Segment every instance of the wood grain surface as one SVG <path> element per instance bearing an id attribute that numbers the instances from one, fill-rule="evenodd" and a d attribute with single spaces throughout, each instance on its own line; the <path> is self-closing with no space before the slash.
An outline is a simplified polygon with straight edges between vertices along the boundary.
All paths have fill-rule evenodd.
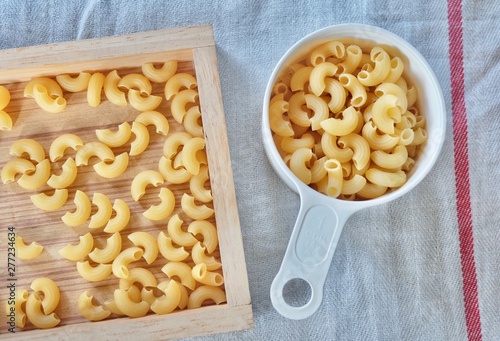
<path id="1" fill-rule="evenodd" d="M 131 212 L 130 224 L 122 231 L 123 249 L 133 244 L 125 236 L 136 231 L 147 231 L 156 237 L 161 230 L 165 231 L 168 219 L 156 222 L 146 219 L 142 214 L 148 207 L 159 203 L 158 194 L 161 188 L 148 187 L 145 195 L 138 203 L 133 200 L 130 193 L 131 180 L 142 170 L 157 169 L 166 137 L 156 133 L 153 126 L 149 126 L 150 144 L 143 154 L 131 157 L 126 172 L 115 179 L 105 179 L 96 174 L 91 166 L 100 160 L 91 158 L 88 166 L 78 167 L 77 179 L 69 188 L 69 198 L 65 205 L 56 211 L 46 212 L 35 207 L 28 196 L 38 192 L 51 190 L 47 185 L 35 191 L 25 190 L 16 183 L 0 184 L 0 254 L 2 287 L 11 280 L 7 273 L 7 228 L 12 226 L 27 243 L 35 241 L 44 246 L 42 254 L 34 260 L 16 260 L 16 287 L 29 289 L 31 281 L 38 277 L 50 277 L 60 286 L 61 299 L 56 312 L 61 319 L 60 325 L 52 330 L 38 331 L 30 324 L 15 334 L 7 333 L 6 317 L 2 314 L 0 320 L 0 337 L 61 338 L 68 334 L 84 340 L 87 333 L 103 334 L 112 339 L 136 333 L 151 339 L 163 339 L 199 335 L 253 327 L 253 321 L 245 262 L 230 160 L 213 34 L 210 25 L 187 28 L 139 33 L 128 35 L 0 51 L 0 83 L 11 92 L 11 102 L 5 110 L 11 115 L 15 127 L 9 132 L 0 132 L 0 169 L 14 157 L 9 154 L 10 145 L 20 138 L 33 138 L 42 145 L 47 154 L 52 140 L 64 133 L 72 133 L 81 137 L 84 142 L 97 141 L 94 130 L 106 128 L 114 130 L 123 122 L 132 122 L 139 112 L 130 106 L 118 107 L 105 99 L 95 108 L 88 106 L 85 92 L 64 94 L 68 104 L 66 110 L 58 114 L 47 113 L 40 109 L 33 99 L 23 98 L 23 89 L 30 78 L 83 71 L 97 71 L 105 73 L 116 68 L 122 76 L 129 73 L 138 73 L 142 64 L 148 62 L 159 64 L 171 59 L 178 59 L 178 72 L 186 72 L 197 76 L 211 183 L 206 186 L 212 190 L 214 202 L 207 204 L 215 209 L 215 215 L 209 219 L 218 227 L 219 247 L 213 254 L 222 261 L 227 303 L 219 306 L 205 306 L 199 309 L 179 311 L 163 316 L 151 315 L 141 318 L 119 318 L 113 315 L 103 322 L 88 322 L 79 312 L 76 303 L 80 293 L 88 289 L 100 303 L 111 298 L 119 280 L 112 275 L 107 279 L 96 283 L 88 282 L 78 275 L 75 263 L 62 258 L 57 252 L 64 246 L 78 243 L 78 237 L 90 231 L 94 237 L 96 247 L 103 247 L 109 235 L 100 230 L 91 232 L 86 224 L 76 227 L 68 227 L 60 220 L 64 213 L 75 209 L 73 199 L 76 189 L 84 191 L 90 198 L 97 192 L 107 195 L 111 200 L 122 199 L 129 205 Z M 186 227 L 192 220 L 181 211 L 180 200 L 183 193 L 190 193 L 189 183 L 177 185 L 164 183 L 174 194 L 177 201 L 173 215 L 178 212 Z M 133 267 L 144 267 L 153 272 L 159 282 L 168 278 L 160 269 L 167 261 L 160 254 L 158 260 L 149 266 L 143 259 L 134 263 Z M 164 99 L 157 110 L 165 114 L 170 125 L 170 132 L 184 130 L 170 115 L 170 102 Z M 153 94 L 163 96 L 164 84 L 153 84 Z M 9 293 L 4 287 L 0 292 L 0 305 L 4 306 Z M 53 173 L 58 173 L 65 159 L 51 163 Z M 130 142 L 123 147 L 112 148 L 116 155 L 129 150 Z M 74 156 L 75 152 L 71 151 L 66 156 Z"/>

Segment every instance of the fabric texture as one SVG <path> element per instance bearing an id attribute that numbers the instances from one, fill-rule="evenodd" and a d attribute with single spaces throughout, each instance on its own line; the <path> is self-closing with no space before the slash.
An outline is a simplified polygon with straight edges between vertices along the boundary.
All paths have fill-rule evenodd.
<path id="1" fill-rule="evenodd" d="M 500 228 L 499 192 L 500 128 L 498 81 L 500 74 L 500 1 L 494 0 L 432 1 L 360 0 L 346 1 L 214 1 L 98 1 L 32 1 L 2 0 L 0 8 L 0 48 L 3 49 L 210 23 L 214 30 L 226 121 L 255 321 L 255 327 L 251 330 L 193 338 L 203 340 L 500 340 L 498 312 L 500 306 Z M 299 209 L 299 197 L 275 173 L 265 155 L 260 130 L 264 91 L 273 68 L 289 47 L 305 35 L 326 26 L 349 22 L 366 23 L 384 28 L 404 38 L 419 50 L 432 67 L 442 87 L 447 107 L 447 134 L 442 152 L 434 168 L 419 186 L 396 201 L 357 212 L 348 221 L 341 236 L 325 285 L 322 305 L 312 317 L 297 321 L 287 319 L 275 312 L 269 297 L 270 285 L 280 266 Z M 453 65 L 463 62 L 464 117 L 466 131 L 457 129 L 452 92 Z M 452 23 L 461 28 L 464 60 L 451 60 L 449 32 Z M 472 243 L 464 244 L 461 239 L 460 208 L 465 204 L 470 204 L 470 224 L 465 225 L 473 238 Z M 478 303 L 477 309 L 466 310 L 471 277 L 478 294 L 471 295 Z M 292 288 L 288 293 L 294 300 L 303 301 L 303 291 Z M 456 186 L 468 180 L 469 196 L 458 193 Z M 472 256 L 472 270 L 463 264 L 464 251 Z M 461 21 L 449 21 L 449 11 L 461 12 Z M 466 159 L 457 160 L 457 149 L 466 146 Z M 473 313 L 479 324 L 467 324 Z"/>

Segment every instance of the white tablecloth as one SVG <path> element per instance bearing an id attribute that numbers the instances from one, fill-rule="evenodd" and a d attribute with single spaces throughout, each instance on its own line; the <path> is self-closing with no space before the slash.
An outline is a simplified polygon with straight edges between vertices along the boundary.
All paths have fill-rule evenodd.
<path id="1" fill-rule="evenodd" d="M 210 23 L 214 29 L 233 169 L 256 327 L 251 330 L 200 337 L 204 340 L 486 340 L 500 340 L 500 247 L 499 210 L 500 146 L 500 101 L 498 81 L 500 74 L 500 2 L 495 0 L 403 1 L 394 0 L 310 1 L 150 1 L 146 0 L 126 1 L 34 1 L 2 0 L 0 6 L 0 49 Z M 265 156 L 260 132 L 261 110 L 265 86 L 274 66 L 289 47 L 303 36 L 326 25 L 354 22 L 376 25 L 398 34 L 416 47 L 431 64 L 443 89 L 447 107 L 447 136 L 442 153 L 435 167 L 422 183 L 409 194 L 393 202 L 358 212 L 348 221 L 339 242 L 324 289 L 325 297 L 319 310 L 310 318 L 299 321 L 285 319 L 274 310 L 269 297 L 271 281 L 279 269 L 299 207 L 299 197 L 276 176 Z"/>

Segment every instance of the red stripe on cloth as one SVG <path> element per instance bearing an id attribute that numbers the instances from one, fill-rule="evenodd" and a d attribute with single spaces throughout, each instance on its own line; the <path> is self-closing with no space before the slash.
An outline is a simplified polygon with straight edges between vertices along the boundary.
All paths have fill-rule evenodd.
<path id="1" fill-rule="evenodd" d="M 463 49 L 462 18 L 462 5 L 461 0 L 448 0 L 449 51 L 450 61 L 451 89 L 453 121 L 456 194 L 460 249 L 463 280 L 464 303 L 467 332 L 469 340 L 482 340 L 481 323 L 478 299 L 478 291 L 474 251 L 473 228 L 470 198 L 469 162 L 468 151 L 468 129 L 464 90 Z"/>

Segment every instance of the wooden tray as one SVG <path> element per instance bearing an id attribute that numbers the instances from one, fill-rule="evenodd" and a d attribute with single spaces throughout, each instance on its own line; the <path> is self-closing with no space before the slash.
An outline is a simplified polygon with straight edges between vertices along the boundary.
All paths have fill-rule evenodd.
<path id="1" fill-rule="evenodd" d="M 204 130 L 215 218 L 219 239 L 219 250 L 227 302 L 220 305 L 208 305 L 197 309 L 178 311 L 165 315 L 149 315 L 139 318 L 118 317 L 98 322 L 90 322 L 80 315 L 76 303 L 79 293 L 88 289 L 100 303 L 110 298 L 119 280 L 112 275 L 105 281 L 94 283 L 85 281 L 76 271 L 75 263 L 59 257 L 58 250 L 69 243 L 76 244 L 79 236 L 90 231 L 86 226 L 72 228 L 64 225 L 60 218 L 67 211 L 74 210 L 73 198 L 76 188 L 90 194 L 101 191 L 112 199 L 121 198 L 129 204 L 132 218 L 124 233 L 129 233 L 140 230 L 155 233 L 166 228 L 167 221 L 151 222 L 140 214 L 152 204 L 157 204 L 159 189 L 149 189 L 139 203 L 133 201 L 130 195 L 130 181 L 139 171 L 156 167 L 165 138 L 150 129 L 151 141 L 147 151 L 137 157 L 131 157 L 127 171 L 116 179 L 103 179 L 94 173 L 90 163 L 78 176 L 76 181 L 68 188 L 70 195 L 66 204 L 57 211 L 45 212 L 37 208 L 30 202 L 29 195 L 38 191 L 26 191 L 15 183 L 5 185 L 0 183 L 0 251 L 1 275 L 0 304 L 3 311 L 9 292 L 5 285 L 14 281 L 7 273 L 7 229 L 12 226 L 27 242 L 36 241 L 44 246 L 44 252 L 32 261 L 16 259 L 15 286 L 30 290 L 30 282 L 41 276 L 50 277 L 60 286 L 61 299 L 56 312 L 61 319 L 59 326 L 46 330 L 38 330 L 28 323 L 25 329 L 10 334 L 5 314 L 0 315 L 0 338 L 26 338 L 33 339 L 58 338 L 87 339 L 91 336 L 106 339 L 170 339 L 253 328 L 253 318 L 226 131 L 213 34 L 211 26 L 191 27 L 53 44 L 0 51 L 0 84 L 6 86 L 11 94 L 11 101 L 5 111 L 11 114 L 14 124 L 11 132 L 0 132 L 0 169 L 13 157 L 9 153 L 10 145 L 19 138 L 32 138 L 41 143 L 47 153 L 54 138 L 64 133 L 76 133 L 86 142 L 97 141 L 94 131 L 101 128 L 115 128 L 124 121 L 132 122 L 138 113 L 134 108 L 115 106 L 104 98 L 96 109 L 86 103 L 86 92 L 65 94 L 68 106 L 62 114 L 52 114 L 42 111 L 34 101 L 23 97 L 23 91 L 27 81 L 35 77 L 70 73 L 119 70 L 120 75 L 140 71 L 140 66 L 146 62 L 161 63 L 174 58 L 179 61 L 178 70 L 196 75 Z M 180 212 L 180 195 L 189 190 L 187 185 L 170 186 L 176 197 L 175 214 Z M 166 279 L 160 266 L 147 267 L 161 280 Z M 171 132 L 176 130 L 176 122 L 167 114 Z M 92 232 L 96 240 L 103 240 L 110 235 Z M 164 86 L 154 86 L 152 93 L 162 95 Z M 163 103 L 157 110 L 161 112 L 169 111 Z M 125 249 L 128 240 L 122 236 Z"/>

